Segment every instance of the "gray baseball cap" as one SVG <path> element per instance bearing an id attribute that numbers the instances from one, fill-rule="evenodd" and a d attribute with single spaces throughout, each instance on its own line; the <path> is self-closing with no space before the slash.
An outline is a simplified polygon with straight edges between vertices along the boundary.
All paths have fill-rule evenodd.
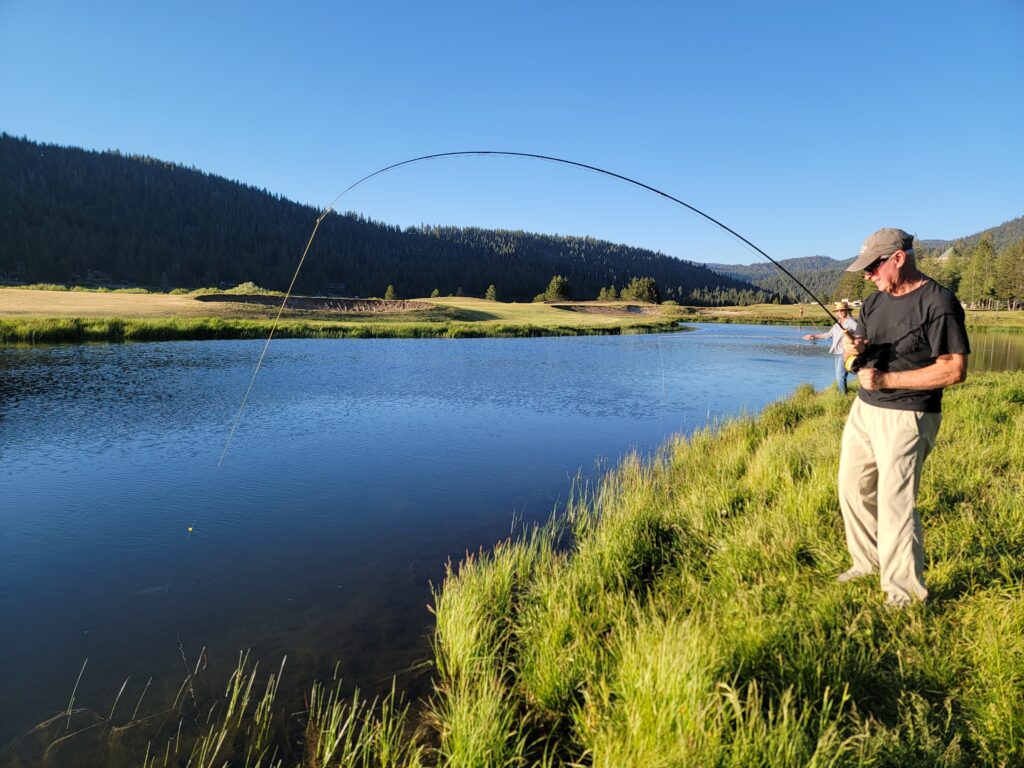
<path id="1" fill-rule="evenodd" d="M 913 236 L 901 229 L 895 228 L 882 228 L 871 235 L 865 240 L 856 259 L 845 270 L 851 272 L 859 272 L 870 265 L 879 258 L 886 257 L 899 250 L 910 251 L 913 246 Z"/>

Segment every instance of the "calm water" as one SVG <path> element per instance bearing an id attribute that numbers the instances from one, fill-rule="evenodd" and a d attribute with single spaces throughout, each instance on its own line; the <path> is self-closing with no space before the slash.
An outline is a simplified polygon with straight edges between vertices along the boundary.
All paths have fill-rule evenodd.
<path id="1" fill-rule="evenodd" d="M 513 520 L 543 520 L 568 493 L 575 475 L 592 476 L 632 449 L 648 454 L 673 432 L 688 432 L 722 415 L 757 410 L 806 381 L 819 388 L 831 384 L 828 347 L 799 341 L 799 329 L 709 324 L 692 333 L 651 336 L 504 340 L 274 340 L 222 468 L 216 462 L 263 342 L 248 341 L 0 348 L 0 720 L 0 745 L 66 707 L 80 668 L 89 659 L 75 702 L 106 714 L 125 677 L 131 676 L 124 695 L 131 708 L 152 676 L 147 703 L 166 706 L 185 676 L 182 652 L 192 665 L 205 646 L 212 680 L 220 687 L 241 648 L 275 667 L 287 653 L 286 688 L 295 697 L 314 678 L 328 679 L 337 661 L 345 680 L 371 690 L 399 674 L 399 684 L 416 694 L 429 678 L 414 666 L 428 657 L 430 584 L 439 582 L 445 560 L 508 536 Z M 1024 368 L 1024 336 L 994 336 L 990 360 Z"/>

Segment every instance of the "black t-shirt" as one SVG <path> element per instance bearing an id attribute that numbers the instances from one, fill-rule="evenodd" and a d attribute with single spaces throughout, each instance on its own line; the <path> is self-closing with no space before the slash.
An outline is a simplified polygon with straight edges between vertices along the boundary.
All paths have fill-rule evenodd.
<path id="1" fill-rule="evenodd" d="M 871 294 L 864 302 L 860 317 L 861 331 L 871 345 L 883 345 L 881 354 L 875 365 L 878 370 L 896 372 L 919 369 L 933 363 L 938 356 L 948 354 L 970 354 L 963 307 L 953 293 L 929 278 L 926 283 L 908 294 L 898 297 L 881 291 Z M 941 411 L 942 389 L 926 390 L 893 389 L 867 390 L 861 388 L 858 397 L 869 404 L 886 408 L 936 413 Z"/>

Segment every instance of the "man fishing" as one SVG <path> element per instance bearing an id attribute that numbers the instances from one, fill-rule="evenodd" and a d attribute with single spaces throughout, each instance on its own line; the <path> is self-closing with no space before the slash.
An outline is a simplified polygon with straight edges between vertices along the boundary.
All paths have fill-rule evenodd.
<path id="1" fill-rule="evenodd" d="M 940 423 L 943 388 L 965 380 L 969 348 L 963 308 L 953 293 L 919 271 L 914 258 L 913 237 L 901 229 L 883 228 L 868 237 L 847 271 L 860 272 L 879 289 L 865 300 L 860 315 L 860 334 L 844 339 L 844 353 L 849 362 L 864 353 L 871 357 L 858 372 L 860 391 L 851 408 L 843 434 L 839 473 L 839 496 L 852 567 L 837 578 L 841 583 L 879 571 L 887 605 L 903 607 L 929 596 L 923 581 L 923 537 L 916 501 L 923 462 L 934 446 Z"/>
<path id="2" fill-rule="evenodd" d="M 843 300 L 835 302 L 834 307 L 838 321 L 826 332 L 814 334 L 813 333 L 805 334 L 802 338 L 810 341 L 824 339 L 831 339 L 830 352 L 835 358 L 835 374 L 838 391 L 842 395 L 847 394 L 847 382 L 848 372 L 845 365 L 844 339 L 847 333 L 856 335 L 858 327 L 857 322 L 851 316 L 849 303 Z"/>

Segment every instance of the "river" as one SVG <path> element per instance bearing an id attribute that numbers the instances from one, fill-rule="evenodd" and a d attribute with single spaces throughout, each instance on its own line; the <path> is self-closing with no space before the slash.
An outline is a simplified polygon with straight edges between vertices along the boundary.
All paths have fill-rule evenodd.
<path id="1" fill-rule="evenodd" d="M 297 698 L 313 679 L 328 679 L 335 668 L 350 683 L 375 692 L 397 675 L 398 685 L 419 696 L 429 688 L 430 583 L 439 584 L 446 560 L 494 543 L 523 522 L 542 521 L 569 496 L 575 478 L 592 479 L 630 450 L 649 455 L 672 433 L 687 433 L 723 417 L 757 411 L 805 382 L 819 388 L 831 385 L 832 367 L 826 345 L 800 341 L 798 328 L 708 324 L 686 333 L 608 337 L 454 340 L 274 340 L 221 467 L 217 462 L 263 342 L 243 341 L 0 347 L 0 746 L 66 707 L 81 669 L 75 703 L 106 714 L 127 676 L 122 707 L 132 709 L 148 685 L 144 708 L 166 706 L 204 648 L 211 689 L 222 687 L 240 649 L 248 648 L 270 668 L 288 654 L 283 692 Z M 985 367 L 1024 367 L 1024 336 L 989 334 L 973 339 Z"/>

